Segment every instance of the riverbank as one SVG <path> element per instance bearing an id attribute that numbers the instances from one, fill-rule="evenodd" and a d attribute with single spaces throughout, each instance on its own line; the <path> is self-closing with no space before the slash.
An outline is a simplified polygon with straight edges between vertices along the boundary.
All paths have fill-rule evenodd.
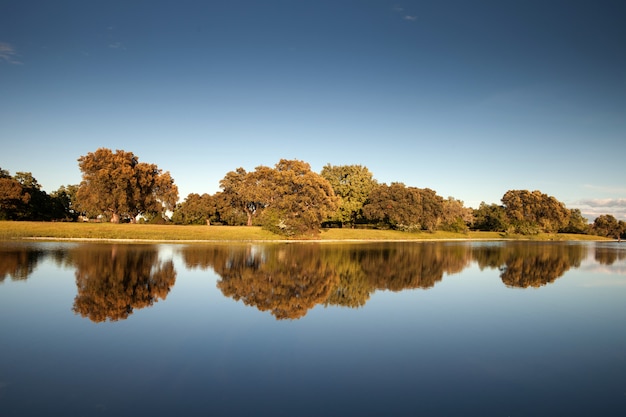
<path id="1" fill-rule="evenodd" d="M 98 241 L 105 240 L 129 242 L 222 242 L 270 241 L 320 241 L 324 242 L 355 241 L 416 241 L 439 240 L 527 240 L 550 241 L 583 241 L 612 240 L 596 236 L 571 234 L 541 234 L 532 236 L 508 235 L 496 232 L 478 232 L 458 233 L 438 231 L 433 233 L 425 232 L 413 233 L 388 230 L 357 229 L 341 228 L 325 229 L 317 236 L 295 239 L 286 239 L 282 236 L 274 234 L 259 227 L 233 226 L 193 226 L 133 224 L 24 222 L 0 221 L 0 240 L 32 239 L 43 240 L 59 240 Z"/>

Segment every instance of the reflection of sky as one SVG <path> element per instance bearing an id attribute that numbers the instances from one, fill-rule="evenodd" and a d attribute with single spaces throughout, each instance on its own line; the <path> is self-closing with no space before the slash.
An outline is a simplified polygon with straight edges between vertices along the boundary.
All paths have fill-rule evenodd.
<path id="1" fill-rule="evenodd" d="M 270 314 L 223 296 L 216 284 L 219 277 L 210 269 L 186 269 L 176 245 L 161 247 L 161 260 L 173 255 L 177 273 L 176 282 L 166 298 L 147 308 L 137 310 L 127 319 L 112 323 L 94 323 L 70 311 L 76 290 L 73 268 L 61 268 L 49 258 L 40 264 L 26 281 L 5 280 L 0 286 L 0 384 L 0 415 L 45 415 L 61 410 L 67 415 L 113 415 L 254 415 L 270 410 L 274 416 L 301 415 L 303 405 L 311 415 L 511 415 L 559 415 L 619 415 L 624 408 L 626 325 L 626 286 L 587 286 L 604 280 L 624 282 L 624 275 L 611 267 L 600 276 L 590 267 L 599 265 L 589 256 L 580 268 L 572 268 L 551 284 L 529 289 L 505 287 L 496 268 L 480 270 L 474 262 L 459 274 L 446 275 L 431 288 L 402 291 L 376 291 L 360 309 L 316 306 L 302 319 L 278 321 Z"/>

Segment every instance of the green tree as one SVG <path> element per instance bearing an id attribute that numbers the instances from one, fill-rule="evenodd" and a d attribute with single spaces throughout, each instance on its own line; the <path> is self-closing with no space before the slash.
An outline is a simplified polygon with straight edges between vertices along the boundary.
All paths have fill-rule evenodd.
<path id="1" fill-rule="evenodd" d="M 322 168 L 320 175 L 329 182 L 336 196 L 340 198 L 338 210 L 331 216 L 330 220 L 341 223 L 340 225 L 349 224 L 353 227 L 356 222 L 362 217 L 362 208 L 368 197 L 371 191 L 377 184 L 377 182 L 368 168 L 360 165 L 349 165 L 335 166 L 328 164 Z"/>
<path id="2" fill-rule="evenodd" d="M 589 232 L 589 224 L 586 218 L 581 213 L 580 209 L 571 209 L 568 224 L 563 229 L 559 230 L 560 232 L 567 233 L 585 234 Z"/>
<path id="3" fill-rule="evenodd" d="M 183 202 L 178 204 L 172 215 L 172 222 L 179 224 L 203 224 L 210 225 L 212 220 L 215 219 L 216 213 L 216 202 L 214 197 L 206 193 L 202 195 L 191 193 L 187 197 Z"/>
<path id="4" fill-rule="evenodd" d="M 473 226 L 474 230 L 488 231 L 505 232 L 509 227 L 506 213 L 503 206 L 492 204 L 489 205 L 484 202 L 481 202 L 478 209 L 474 209 L 473 214 L 474 219 Z"/>
<path id="5" fill-rule="evenodd" d="M 109 149 L 101 148 L 95 152 L 82 156 L 78 159 L 83 178 L 78 190 L 76 198 L 79 209 L 91 216 L 95 216 L 103 214 L 114 223 L 119 223 L 121 219 L 128 219 L 133 222 L 138 215 L 148 213 L 159 213 L 163 214 L 168 210 L 173 210 L 178 197 L 178 190 L 168 171 L 164 172 L 153 164 L 141 163 L 133 153 L 119 150 L 114 153 Z"/>

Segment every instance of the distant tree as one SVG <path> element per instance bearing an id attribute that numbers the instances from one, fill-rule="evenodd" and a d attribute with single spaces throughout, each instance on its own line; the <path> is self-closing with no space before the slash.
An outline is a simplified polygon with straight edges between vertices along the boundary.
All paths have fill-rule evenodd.
<path id="1" fill-rule="evenodd" d="M 624 226 L 624 222 L 620 222 L 612 215 L 599 215 L 594 221 L 591 227 L 593 234 L 599 236 L 615 238 L 620 238 L 625 231 Z"/>
<path id="2" fill-rule="evenodd" d="M 584 234 L 588 233 L 590 226 L 586 218 L 581 213 L 580 209 L 571 209 L 568 224 L 563 228 L 559 231 L 563 233 L 567 233 Z"/>
<path id="3" fill-rule="evenodd" d="M 530 192 L 526 190 L 509 190 L 503 195 L 502 200 L 508 220 L 514 228 L 515 233 L 528 234 L 535 234 L 541 232 L 553 233 L 567 226 L 569 221 L 570 212 L 563 204 L 553 197 L 542 193 L 537 190 Z"/>
<path id="4" fill-rule="evenodd" d="M 481 202 L 478 209 L 474 209 L 473 214 L 474 220 L 473 225 L 473 229 L 477 230 L 486 231 L 505 232 L 508 228 L 508 221 L 504 207 L 496 204 L 487 205 L 485 202 Z"/>
<path id="5" fill-rule="evenodd" d="M 423 230 L 434 231 L 443 216 L 443 198 L 439 196 L 433 190 L 406 186 L 402 183 L 395 182 L 390 185 L 382 184 L 377 186 L 372 190 L 368 199 L 363 208 L 364 217 L 371 222 L 398 230 Z"/>
<path id="6" fill-rule="evenodd" d="M 79 214 L 75 209 L 76 201 L 76 194 L 78 190 L 78 185 L 70 185 L 66 186 L 62 186 L 56 191 L 50 194 L 52 206 L 53 219 L 62 219 L 76 221 Z"/>
<path id="7" fill-rule="evenodd" d="M 322 168 L 320 175 L 329 182 L 336 196 L 340 198 L 338 210 L 331 216 L 330 220 L 341 223 L 341 225 L 348 224 L 353 226 L 362 216 L 362 208 L 368 197 L 371 191 L 377 184 L 377 182 L 368 168 L 360 165 L 349 165 L 335 166 L 328 164 Z"/>
<path id="8" fill-rule="evenodd" d="M 302 161 L 281 159 L 275 166 L 273 170 L 263 170 L 258 181 L 263 192 L 268 193 L 262 196 L 266 199 L 262 219 L 262 226 L 269 230 L 283 235 L 290 236 L 319 233 L 322 222 L 336 210 L 339 202 L 329 182 L 320 175 L 312 171 L 309 164 Z"/>
<path id="9" fill-rule="evenodd" d="M 448 199 L 444 200 L 442 210 L 443 212 L 439 229 L 449 231 L 463 233 L 467 232 L 469 229 L 469 225 L 473 223 L 473 209 L 464 207 L 463 201 L 454 199 L 453 197 L 448 197 Z"/>
<path id="10" fill-rule="evenodd" d="M 179 224 L 203 224 L 210 225 L 212 218 L 215 218 L 216 210 L 216 205 L 215 198 L 206 193 L 202 195 L 191 193 L 187 197 L 183 202 L 178 204 L 172 215 L 172 222 Z"/>
<path id="11" fill-rule="evenodd" d="M 164 213 L 168 210 L 173 210 L 178 197 L 178 190 L 169 172 L 163 172 L 155 164 L 140 163 L 138 159 L 133 153 L 119 150 L 114 153 L 109 149 L 101 148 L 78 159 L 80 169 L 83 174 L 83 179 L 79 187 L 76 197 L 78 208 L 89 215 L 94 216 L 103 214 L 114 223 L 118 223 L 124 218 L 134 221 L 138 215 L 146 213 Z"/>
<path id="12" fill-rule="evenodd" d="M 223 197 L 230 202 L 231 206 L 241 210 L 247 215 L 247 226 L 253 225 L 253 219 L 268 203 L 270 183 L 272 175 L 270 168 L 263 166 L 258 166 L 255 171 L 249 173 L 241 167 L 234 171 L 230 171 L 226 175 L 220 182 L 220 186 L 223 191 Z"/>
<path id="13" fill-rule="evenodd" d="M 30 200 L 31 196 L 24 189 L 20 182 L 11 176 L 7 170 L 0 169 L 0 220 L 15 220 L 19 219 L 19 213 L 24 211 L 27 204 Z"/>

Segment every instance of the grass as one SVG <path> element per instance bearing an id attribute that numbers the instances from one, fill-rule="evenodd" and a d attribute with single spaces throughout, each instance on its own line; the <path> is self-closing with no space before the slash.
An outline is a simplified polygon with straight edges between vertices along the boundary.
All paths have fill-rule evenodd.
<path id="1" fill-rule="evenodd" d="M 235 226 L 190 226 L 133 224 L 22 222 L 0 221 L 0 240 L 40 238 L 38 239 L 61 240 L 71 239 L 82 240 L 123 240 L 154 241 L 204 241 L 208 242 L 223 241 L 267 241 L 284 240 L 285 238 L 257 227 Z M 462 239 L 483 240 L 513 239 L 546 241 L 553 240 L 561 241 L 574 240 L 605 240 L 598 236 L 568 234 L 542 234 L 534 236 L 506 236 L 497 232 L 470 232 L 466 234 L 439 231 L 434 233 L 412 233 L 388 230 L 336 228 L 334 229 L 325 229 L 317 236 L 300 240 L 345 241 L 369 240 L 373 241 L 416 240 L 458 240 Z"/>

